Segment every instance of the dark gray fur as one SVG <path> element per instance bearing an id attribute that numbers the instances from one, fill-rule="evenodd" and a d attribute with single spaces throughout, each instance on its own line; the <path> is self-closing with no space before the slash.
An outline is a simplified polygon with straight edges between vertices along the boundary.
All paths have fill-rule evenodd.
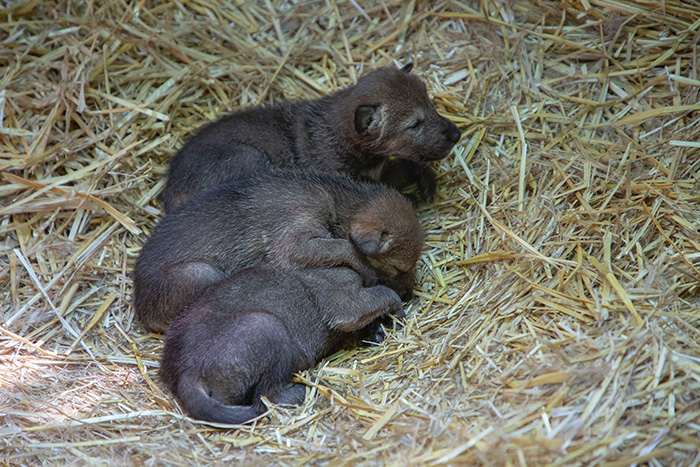
<path id="1" fill-rule="evenodd" d="M 450 120 L 439 115 L 429 97 L 424 83 L 410 71 L 413 65 L 409 64 L 400 70 L 392 67 L 378 69 L 360 78 L 356 84 L 321 99 L 279 103 L 236 112 L 204 126 L 188 140 L 171 161 L 166 185 L 162 197 L 165 211 L 169 212 L 204 189 L 247 178 L 251 173 L 272 168 L 343 173 L 352 177 L 379 181 L 399 189 L 417 182 L 422 199 L 432 200 L 436 185 L 435 174 L 426 162 L 446 157 L 460 137 L 460 132 Z"/>
<path id="2" fill-rule="evenodd" d="M 410 296 L 413 285 L 414 269 L 423 245 L 423 232 L 411 204 L 393 188 L 356 181 L 337 175 L 284 172 L 266 172 L 244 181 L 207 191 L 166 216 L 154 230 L 142 249 L 134 269 L 134 304 L 136 316 L 148 331 L 163 332 L 183 307 L 205 287 L 248 267 L 260 264 L 271 264 L 284 270 L 328 266 L 346 266 L 360 273 L 366 285 L 374 285 L 377 281 L 395 290 L 402 296 Z"/>
<path id="3" fill-rule="evenodd" d="M 347 268 L 323 268 L 298 271 L 279 271 L 267 265 L 242 271 L 208 288 L 180 314 L 168 329 L 159 375 L 185 410 L 194 418 L 220 423 L 241 424 L 262 413 L 265 409 L 259 397 L 265 396 L 274 403 L 299 404 L 305 399 L 305 386 L 300 384 L 289 386 L 293 373 L 312 367 L 324 357 L 333 353 L 358 331 L 379 317 L 389 314 L 398 314 L 402 311 L 400 297 L 390 289 L 380 285 L 365 289 L 358 274 Z"/>

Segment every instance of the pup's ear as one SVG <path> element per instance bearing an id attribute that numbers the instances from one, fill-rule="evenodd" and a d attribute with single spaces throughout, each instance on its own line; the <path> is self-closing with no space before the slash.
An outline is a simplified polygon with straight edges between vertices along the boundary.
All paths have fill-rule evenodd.
<path id="1" fill-rule="evenodd" d="M 401 68 L 401 71 L 408 74 L 409 73 L 410 73 L 413 68 L 413 62 L 409 62 Z"/>
<path id="2" fill-rule="evenodd" d="M 362 135 L 366 135 L 372 126 L 378 122 L 379 115 L 378 113 L 377 106 L 365 105 L 360 105 L 355 110 L 354 122 L 356 131 Z"/>
<path id="3" fill-rule="evenodd" d="M 391 235 L 377 231 L 354 234 L 356 233 L 350 233 L 350 237 L 353 242 L 361 252 L 367 255 L 381 254 L 386 252 L 389 248 L 392 242 L 392 238 Z"/>

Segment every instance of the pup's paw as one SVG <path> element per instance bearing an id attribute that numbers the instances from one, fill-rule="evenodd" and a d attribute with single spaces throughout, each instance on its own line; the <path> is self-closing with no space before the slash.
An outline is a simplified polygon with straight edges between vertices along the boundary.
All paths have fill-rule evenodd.
<path id="1" fill-rule="evenodd" d="M 378 278 L 377 274 L 375 270 L 368 266 L 363 266 L 361 271 L 358 271 L 362 278 L 362 282 L 364 287 L 373 287 L 378 285 Z"/>
<path id="2" fill-rule="evenodd" d="M 405 322 L 406 315 L 402 307 L 399 310 L 393 313 L 378 318 L 364 329 L 362 340 L 369 345 L 378 345 L 383 343 L 387 335 L 387 330 L 392 330 L 397 331 L 402 329 Z"/>
<path id="3" fill-rule="evenodd" d="M 391 324 L 395 329 L 399 329 L 404 325 L 402 324 L 406 319 L 406 315 L 402 306 L 398 311 L 397 311 L 392 314 L 382 318 L 382 320 L 387 322 L 384 324 Z"/>
<path id="4" fill-rule="evenodd" d="M 429 203 L 433 201 L 436 190 L 437 185 L 437 181 L 435 173 L 429 166 L 425 166 L 418 176 L 417 183 L 420 194 L 422 200 Z"/>
<path id="5" fill-rule="evenodd" d="M 295 383 L 283 388 L 275 395 L 269 397 L 269 401 L 282 405 L 300 405 L 305 401 L 306 393 L 306 385 L 299 383 Z"/>
<path id="6" fill-rule="evenodd" d="M 369 345 L 378 345 L 383 343 L 386 337 L 386 333 L 385 328 L 381 325 L 380 320 L 377 320 L 366 328 L 366 334 L 362 337 L 363 342 Z"/>

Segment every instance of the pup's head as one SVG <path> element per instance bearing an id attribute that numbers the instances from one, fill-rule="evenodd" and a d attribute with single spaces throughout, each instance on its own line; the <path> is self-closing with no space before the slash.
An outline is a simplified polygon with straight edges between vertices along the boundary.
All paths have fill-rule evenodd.
<path id="1" fill-rule="evenodd" d="M 353 129 L 355 133 L 353 140 L 357 141 L 361 150 L 390 157 L 394 156 L 412 160 L 437 160 L 446 157 L 462 135 L 456 125 L 446 118 L 439 115 L 428 95 L 425 84 L 417 77 L 410 73 L 413 65 L 409 64 L 400 69 L 390 67 L 378 69 L 360 78 L 354 88 Z"/>
<path id="2" fill-rule="evenodd" d="M 414 269 L 424 244 L 424 234 L 412 205 L 406 198 L 397 192 L 388 189 L 364 205 L 351 217 L 349 228 L 350 238 L 359 251 L 363 253 L 376 272 L 380 283 L 393 289 L 404 299 L 410 298 L 414 282 Z"/>

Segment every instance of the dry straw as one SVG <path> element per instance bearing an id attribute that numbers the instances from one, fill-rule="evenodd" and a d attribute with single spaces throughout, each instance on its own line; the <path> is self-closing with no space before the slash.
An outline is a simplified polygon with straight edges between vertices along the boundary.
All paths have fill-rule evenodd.
<path id="1" fill-rule="evenodd" d="M 0 14 L 0 270 L 0 464 L 201 464 L 213 461 L 238 464 L 421 465 L 696 465 L 700 460 L 700 122 L 699 75 L 700 2 L 696 0 L 459 1 L 297 2 L 136 1 L 76 2 L 5 2 Z M 305 405 L 292 409 L 275 407 L 253 424 L 239 429 L 219 429 L 187 419 L 156 379 L 161 336 L 147 335 L 133 320 L 130 273 L 140 246 L 162 214 L 157 200 L 169 158 L 194 128 L 230 109 L 278 99 L 316 97 L 350 83 L 375 65 L 390 65 L 410 61 L 430 86 L 437 107 L 465 132 L 453 155 L 440 163 L 437 202 L 420 208 L 429 243 L 419 265 L 416 297 L 408 307 L 410 323 L 379 347 L 343 351 L 299 377 L 310 385 Z M 320 376 L 327 386 L 315 387 L 309 377 Z"/>

